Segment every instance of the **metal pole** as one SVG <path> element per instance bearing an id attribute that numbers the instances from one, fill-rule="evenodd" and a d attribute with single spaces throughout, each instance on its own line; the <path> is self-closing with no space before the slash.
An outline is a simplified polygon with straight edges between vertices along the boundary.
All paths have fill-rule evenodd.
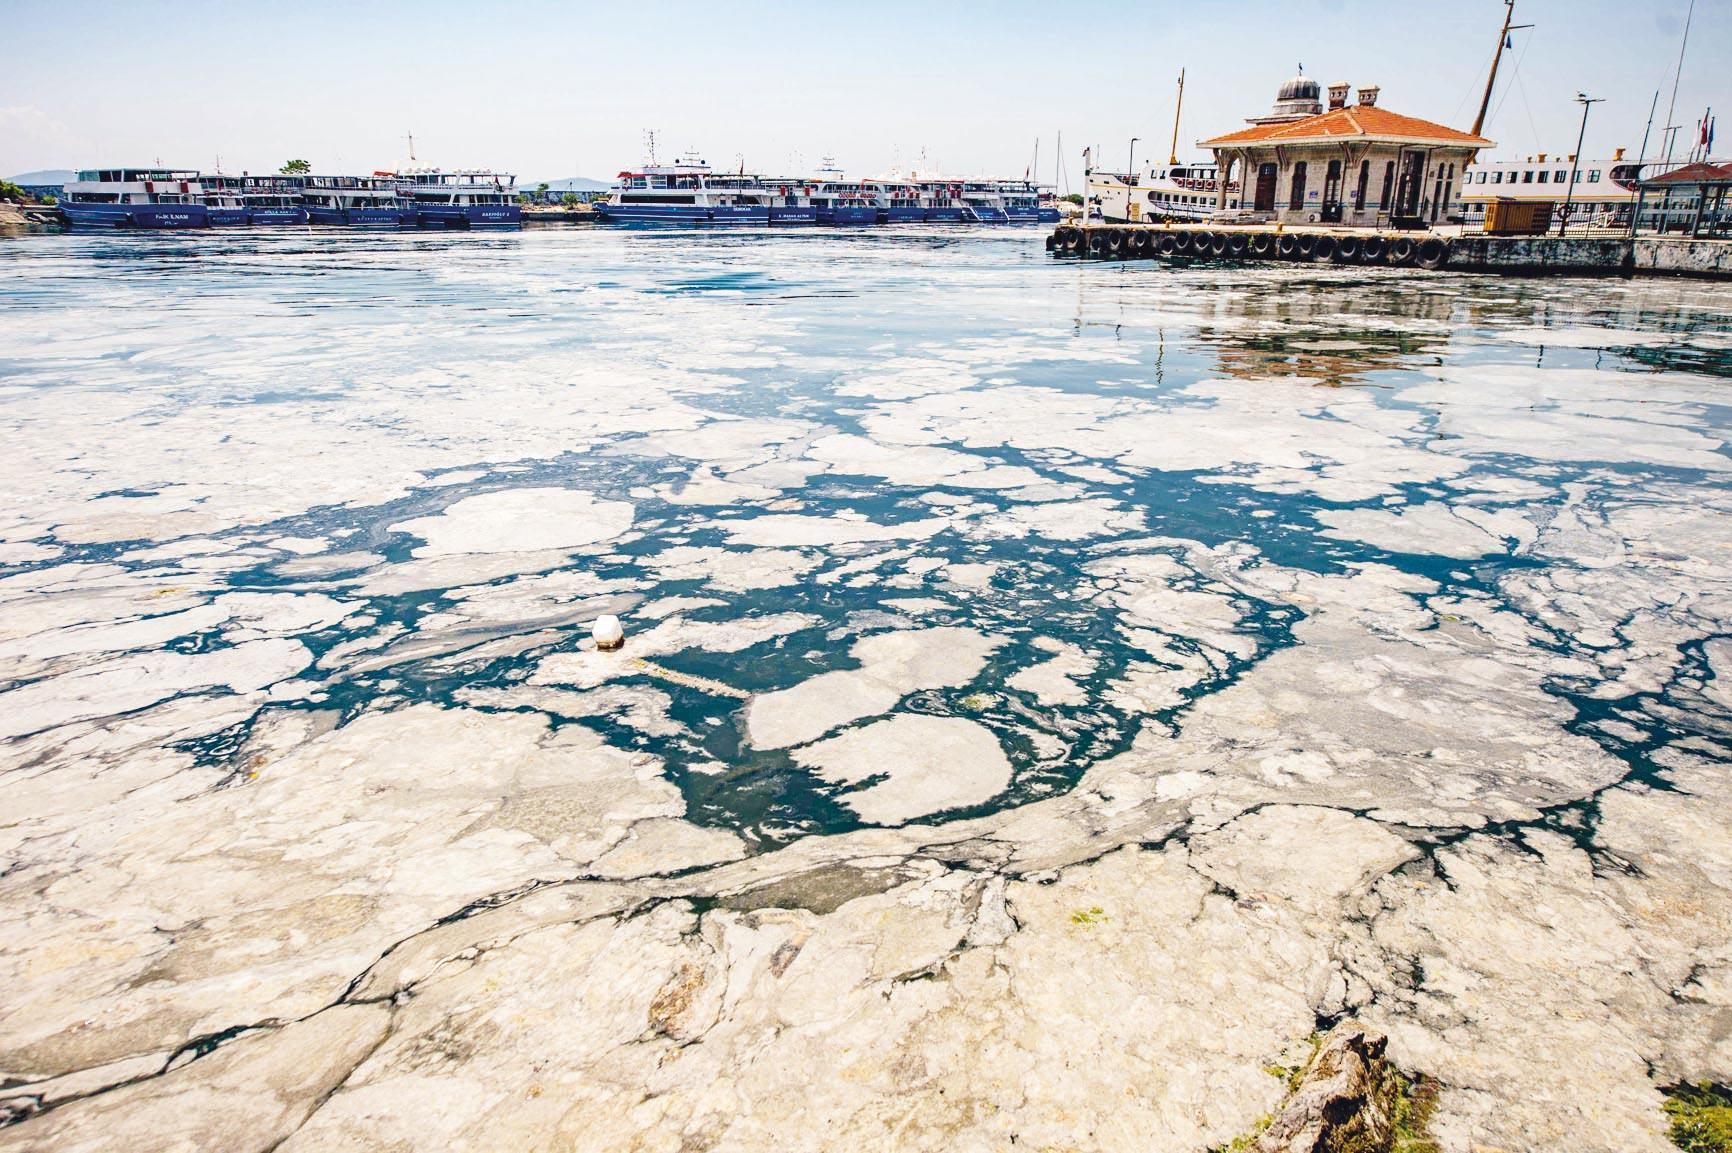
<path id="1" fill-rule="evenodd" d="M 1180 127 L 1185 79 L 1185 69 L 1182 68 L 1178 81 L 1177 98 L 1172 138 L 1170 147 L 1169 166 L 1176 165 L 1178 161 L 1176 149 Z"/>
<path id="2" fill-rule="evenodd" d="M 1567 229 L 1581 152 L 1585 138 L 1585 128 L 1592 103 L 1603 102 L 1603 98 L 1592 98 L 1579 92 L 1576 99 L 1584 108 L 1576 153 L 1572 154 L 1570 174 L 1566 192 L 1566 198 L 1560 226 L 1559 237 L 1564 236 Z"/>
<path id="3" fill-rule="evenodd" d="M 1667 120 L 1669 124 L 1672 120 L 1675 112 L 1676 99 L 1693 15 L 1694 0 L 1690 1 L 1680 46 L 1680 51 L 1674 77 L 1674 85 L 1670 99 Z M 1671 141 L 1666 148 L 1664 163 L 1669 164 L 1671 157 Z"/>
<path id="4" fill-rule="evenodd" d="M 1501 59 L 1511 31 L 1532 27 L 1532 25 L 1512 25 L 1514 0 L 1503 0 L 1506 4 L 1506 15 L 1502 26 L 1482 102 L 1476 115 L 1471 131 L 1474 136 L 1480 135 L 1488 112 Z"/>
<path id="5" fill-rule="evenodd" d="M 1126 179 L 1126 196 L 1125 217 L 1128 222 L 1132 217 L 1131 211 L 1133 197 L 1132 190 L 1135 181 L 1134 158 L 1135 145 L 1140 138 L 1132 137 L 1130 141 L 1128 168 Z"/>

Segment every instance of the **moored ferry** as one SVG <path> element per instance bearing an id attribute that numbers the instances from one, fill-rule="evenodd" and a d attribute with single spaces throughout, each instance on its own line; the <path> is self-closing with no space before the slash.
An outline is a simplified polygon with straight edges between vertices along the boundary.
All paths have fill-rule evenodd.
<path id="1" fill-rule="evenodd" d="M 1114 223 L 1168 220 L 1202 220 L 1210 218 L 1217 210 L 1219 189 L 1217 168 L 1213 163 L 1150 165 L 1134 175 L 1095 170 L 1088 171 L 1086 179 L 1086 205 L 1089 215 Z M 1227 208 L 1239 208 L 1239 186 L 1237 182 L 1229 182 Z"/>
<path id="2" fill-rule="evenodd" d="M 767 177 L 761 179 L 768 207 L 768 224 L 812 224 L 817 222 L 817 210 L 811 199 L 812 186 L 804 179 L 784 177 Z"/>
<path id="3" fill-rule="evenodd" d="M 405 202 L 397 193 L 397 177 L 386 173 L 376 173 L 369 177 L 307 175 L 301 179 L 300 198 L 309 219 L 314 224 L 358 227 L 393 228 L 406 223 L 413 225 L 413 216 L 405 214 Z"/>
<path id="4" fill-rule="evenodd" d="M 57 205 L 71 227 L 159 229 L 205 228 L 211 224 L 198 172 L 190 170 L 159 168 L 119 168 L 77 171 L 77 179 L 64 185 Z"/>
<path id="5" fill-rule="evenodd" d="M 958 223 L 967 219 L 968 210 L 962 199 L 962 188 L 960 183 L 949 181 L 928 180 L 919 182 L 919 186 L 924 218 L 927 222 L 940 223 Z"/>
<path id="6" fill-rule="evenodd" d="M 965 181 L 962 186 L 962 200 L 965 210 L 962 218 L 966 221 L 984 223 L 1008 223 L 1011 219 L 1006 210 L 999 183 L 995 181 Z"/>
<path id="7" fill-rule="evenodd" d="M 425 228 L 468 229 L 520 226 L 522 209 L 516 200 L 514 175 L 481 170 L 413 170 L 398 174 L 398 193 L 411 201 L 416 225 Z"/>
<path id="8" fill-rule="evenodd" d="M 876 186 L 866 183 L 842 181 L 824 181 L 817 184 L 811 198 L 816 207 L 818 223 L 829 225 L 875 224 L 879 222 L 878 192 Z"/>
<path id="9" fill-rule="evenodd" d="M 245 202 L 242 195 L 243 177 L 220 174 L 201 174 L 199 178 L 202 190 L 202 200 L 206 207 L 209 224 L 214 227 L 235 226 L 244 226 L 250 223 Z"/>
<path id="10" fill-rule="evenodd" d="M 1638 183 L 1645 166 L 1651 176 L 1664 165 L 1649 160 L 1645 165 L 1626 159 L 1624 148 L 1618 148 L 1610 159 L 1586 159 L 1542 153 L 1522 159 L 1498 160 L 1480 156 L 1466 168 L 1460 195 L 1465 221 L 1471 226 L 1483 224 L 1488 205 L 1499 200 L 1552 202 L 1558 212 L 1568 200 L 1572 224 L 1627 226 L 1631 210 L 1638 198 Z"/>
<path id="11" fill-rule="evenodd" d="M 927 217 L 919 186 L 911 182 L 891 180 L 878 183 L 878 223 L 912 223 L 923 222 Z"/>
<path id="12" fill-rule="evenodd" d="M 704 160 L 687 156 L 670 165 L 650 165 L 639 169 L 620 172 L 607 198 L 596 203 L 595 212 L 604 220 L 632 223 L 741 224 L 768 224 L 771 219 L 770 194 L 758 177 L 739 174 L 716 176 Z"/>
<path id="13" fill-rule="evenodd" d="M 301 198 L 302 178 L 286 176 L 243 176 L 241 195 L 250 225 L 257 226 L 306 224 L 310 218 Z"/>
<path id="14" fill-rule="evenodd" d="M 1026 181 L 1002 181 L 999 186 L 1000 198 L 1003 210 L 1010 223 L 1039 223 L 1042 219 L 1039 204 L 1039 190 L 1033 183 Z"/>

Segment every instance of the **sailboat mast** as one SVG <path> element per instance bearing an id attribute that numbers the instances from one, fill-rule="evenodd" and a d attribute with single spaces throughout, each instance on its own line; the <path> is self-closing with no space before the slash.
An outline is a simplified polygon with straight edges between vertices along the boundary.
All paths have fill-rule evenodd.
<path id="1" fill-rule="evenodd" d="M 1517 25 L 1512 23 L 1515 0 L 1505 0 L 1506 12 L 1481 104 L 1472 126 L 1471 133 L 1476 136 L 1481 134 L 1489 108 L 1502 55 L 1509 41 L 1510 31 L 1532 27 L 1532 25 Z"/>
<path id="2" fill-rule="evenodd" d="M 1172 138 L 1170 147 L 1169 166 L 1178 164 L 1176 150 L 1179 131 L 1185 81 L 1185 71 L 1182 67 L 1178 82 L 1178 92 Z"/>
<path id="3" fill-rule="evenodd" d="M 1674 80 L 1666 121 L 1667 127 L 1673 131 L 1673 136 L 1668 138 L 1663 165 L 1669 165 L 1677 126 L 1673 121 L 1679 84 L 1693 16 L 1694 0 L 1690 0 L 1690 4 L 1687 13 Z"/>

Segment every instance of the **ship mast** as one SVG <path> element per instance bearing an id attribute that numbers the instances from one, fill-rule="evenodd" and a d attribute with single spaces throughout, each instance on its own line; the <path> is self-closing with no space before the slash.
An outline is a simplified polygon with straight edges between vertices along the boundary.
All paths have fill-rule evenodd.
<path id="1" fill-rule="evenodd" d="M 1176 149 L 1180 125 L 1185 77 L 1185 71 L 1182 67 L 1178 80 L 1178 94 L 1169 159 L 1169 166 L 1176 165 L 1178 161 Z"/>
<path id="2" fill-rule="evenodd" d="M 1509 34 L 1514 30 L 1532 28 L 1530 24 L 1512 25 L 1515 0 L 1505 0 L 1506 12 L 1481 104 L 1472 126 L 1471 134 L 1477 136 L 1481 134 L 1488 111 L 1502 54 L 1509 42 Z"/>

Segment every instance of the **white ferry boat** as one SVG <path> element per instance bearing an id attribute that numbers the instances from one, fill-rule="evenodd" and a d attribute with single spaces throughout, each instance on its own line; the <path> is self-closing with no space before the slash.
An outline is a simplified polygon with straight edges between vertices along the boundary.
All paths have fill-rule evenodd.
<path id="1" fill-rule="evenodd" d="M 1134 176 L 1091 169 L 1086 176 L 1086 208 L 1089 218 L 1114 223 L 1169 220 L 1190 221 L 1207 219 L 1218 210 L 1218 170 L 1214 163 L 1189 164 L 1149 165 Z M 1229 182 L 1226 208 L 1240 208 L 1240 188 L 1237 182 Z"/>
<path id="2" fill-rule="evenodd" d="M 1609 159 L 1576 160 L 1573 156 L 1542 153 L 1522 159 L 1495 160 L 1482 156 L 1466 169 L 1460 194 L 1467 226 L 1483 225 L 1487 206 L 1500 199 L 1533 202 L 1554 202 L 1560 213 L 1567 198 L 1570 202 L 1570 223 L 1613 227 L 1628 226 L 1630 212 L 1638 197 L 1637 184 L 1645 166 L 1651 176 L 1662 166 L 1653 161 L 1639 163 L 1625 159 L 1625 149 L 1619 147 Z M 1574 184 L 1569 183 L 1574 168 Z"/>
<path id="3" fill-rule="evenodd" d="M 398 193 L 412 202 L 415 223 L 422 227 L 465 229 L 517 226 L 521 224 L 521 206 L 516 202 L 515 175 L 482 170 L 461 170 L 449 172 L 436 169 L 412 170 L 398 174 Z"/>
<path id="4" fill-rule="evenodd" d="M 620 172 L 608 196 L 594 205 L 595 214 L 607 221 L 645 223 L 769 223 L 771 195 L 759 177 L 743 174 L 715 175 L 704 160 L 688 155 L 669 165 L 651 164 L 639 169 Z M 808 196 L 809 189 L 802 183 L 797 194 L 791 190 L 777 194 L 784 199 Z M 795 188 L 783 182 L 777 188 Z"/>
<path id="5" fill-rule="evenodd" d="M 77 171 L 77 179 L 64 185 L 57 205 L 71 227 L 90 227 L 153 229 L 207 228 L 211 223 L 199 172 L 193 170 L 158 168 L 121 168 Z"/>
<path id="6" fill-rule="evenodd" d="M 301 198 L 312 224 L 355 227 L 393 228 L 414 222 L 412 206 L 398 194 L 398 179 L 394 174 L 375 172 L 372 176 L 310 175 L 302 178 Z"/>

